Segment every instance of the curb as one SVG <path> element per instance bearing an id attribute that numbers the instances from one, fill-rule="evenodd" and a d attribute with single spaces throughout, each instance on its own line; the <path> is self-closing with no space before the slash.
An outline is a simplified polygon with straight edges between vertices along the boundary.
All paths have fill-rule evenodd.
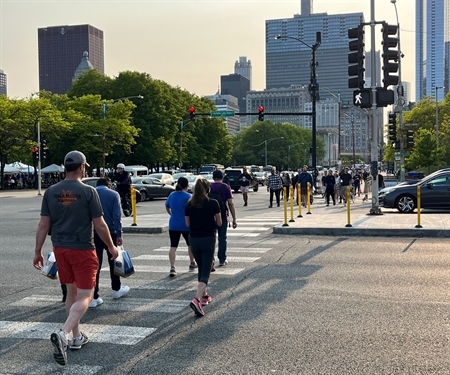
<path id="1" fill-rule="evenodd" d="M 408 229 L 404 228 L 397 229 L 383 228 L 356 228 L 352 227 L 332 228 L 289 228 L 278 226 L 273 227 L 273 234 L 298 235 L 315 235 L 340 237 L 344 236 L 391 237 L 405 237 L 438 238 L 450 238 L 450 230 L 434 229 L 426 229 L 412 228 Z"/>

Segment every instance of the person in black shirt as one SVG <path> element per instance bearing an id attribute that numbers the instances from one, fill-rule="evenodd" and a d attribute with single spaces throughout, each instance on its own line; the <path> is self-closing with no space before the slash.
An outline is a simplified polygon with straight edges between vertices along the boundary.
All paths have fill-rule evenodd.
<path id="1" fill-rule="evenodd" d="M 341 172 L 340 177 L 340 195 L 344 202 L 344 204 L 346 203 L 347 189 L 350 185 L 350 181 L 352 178 L 351 174 L 349 172 L 349 168 L 345 167 L 343 172 Z"/>
<path id="2" fill-rule="evenodd" d="M 335 186 L 335 182 L 336 184 L 335 178 L 331 169 L 330 169 L 324 179 L 325 188 L 326 202 L 326 206 L 329 206 L 330 200 L 330 196 L 332 197 L 334 206 L 336 203 L 334 192 Z"/>
<path id="3" fill-rule="evenodd" d="M 238 179 L 240 182 L 240 188 L 243 195 L 244 205 L 245 206 L 249 205 L 248 204 L 248 195 L 250 183 L 252 181 L 252 177 L 248 173 L 246 168 L 244 166 L 243 171 L 239 176 Z"/>
<path id="4" fill-rule="evenodd" d="M 117 166 L 117 171 L 113 176 L 111 180 L 116 183 L 116 190 L 119 194 L 121 198 L 121 203 L 124 215 L 129 217 L 131 214 L 131 210 L 129 204 L 128 198 L 128 194 L 130 194 L 131 179 L 128 172 L 125 169 L 125 165 L 120 162 Z"/>
<path id="5" fill-rule="evenodd" d="M 206 289 L 208 283 L 215 251 L 216 232 L 217 228 L 222 226 L 222 219 L 220 207 L 218 201 L 207 197 L 210 190 L 210 183 L 205 179 L 201 179 L 196 182 L 192 196 L 188 202 L 185 209 L 185 218 L 186 224 L 190 229 L 190 241 L 192 253 L 198 266 L 198 283 L 197 292 L 195 298 L 191 301 L 190 306 L 196 315 L 203 316 L 204 314 L 203 306 L 207 305 L 212 300 Z"/>

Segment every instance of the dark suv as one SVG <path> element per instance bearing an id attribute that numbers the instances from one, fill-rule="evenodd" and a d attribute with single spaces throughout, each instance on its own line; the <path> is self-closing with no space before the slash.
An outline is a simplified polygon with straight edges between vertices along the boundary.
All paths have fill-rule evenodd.
<path id="1" fill-rule="evenodd" d="M 229 180 L 229 184 L 231 188 L 234 192 L 238 192 L 240 188 L 240 182 L 238 178 L 242 172 L 242 169 L 238 168 L 234 168 L 230 169 L 227 169 L 224 171 Z M 251 181 L 249 186 L 254 192 L 258 192 L 259 185 L 257 177 L 252 173 L 252 172 L 248 171 L 246 172 L 252 177 L 252 181 Z"/>

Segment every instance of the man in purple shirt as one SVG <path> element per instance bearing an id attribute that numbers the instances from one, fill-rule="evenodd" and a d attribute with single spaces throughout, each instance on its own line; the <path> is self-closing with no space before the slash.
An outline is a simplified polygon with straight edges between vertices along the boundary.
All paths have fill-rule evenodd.
<path id="1" fill-rule="evenodd" d="M 237 226 L 235 209 L 233 201 L 233 196 L 229 185 L 223 183 L 224 176 L 222 170 L 215 170 L 213 173 L 213 178 L 214 182 L 210 186 L 211 191 L 210 194 L 214 194 L 220 196 L 223 202 L 227 207 L 232 216 L 232 227 L 236 228 Z M 218 250 L 219 266 L 224 266 L 228 263 L 226 259 L 227 239 L 227 230 L 228 220 L 223 220 L 222 225 L 218 229 Z"/>

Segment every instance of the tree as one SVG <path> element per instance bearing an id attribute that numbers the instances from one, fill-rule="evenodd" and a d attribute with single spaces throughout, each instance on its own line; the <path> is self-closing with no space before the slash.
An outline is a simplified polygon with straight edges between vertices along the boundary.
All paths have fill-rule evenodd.
<path id="1" fill-rule="evenodd" d="M 427 168 L 429 174 L 431 170 L 431 166 L 440 164 L 444 154 L 444 147 L 436 148 L 436 141 L 435 134 L 431 131 L 427 129 L 421 128 L 416 131 L 414 139 L 415 143 L 414 147 L 409 156 L 405 161 L 408 168 L 411 169 Z"/>

